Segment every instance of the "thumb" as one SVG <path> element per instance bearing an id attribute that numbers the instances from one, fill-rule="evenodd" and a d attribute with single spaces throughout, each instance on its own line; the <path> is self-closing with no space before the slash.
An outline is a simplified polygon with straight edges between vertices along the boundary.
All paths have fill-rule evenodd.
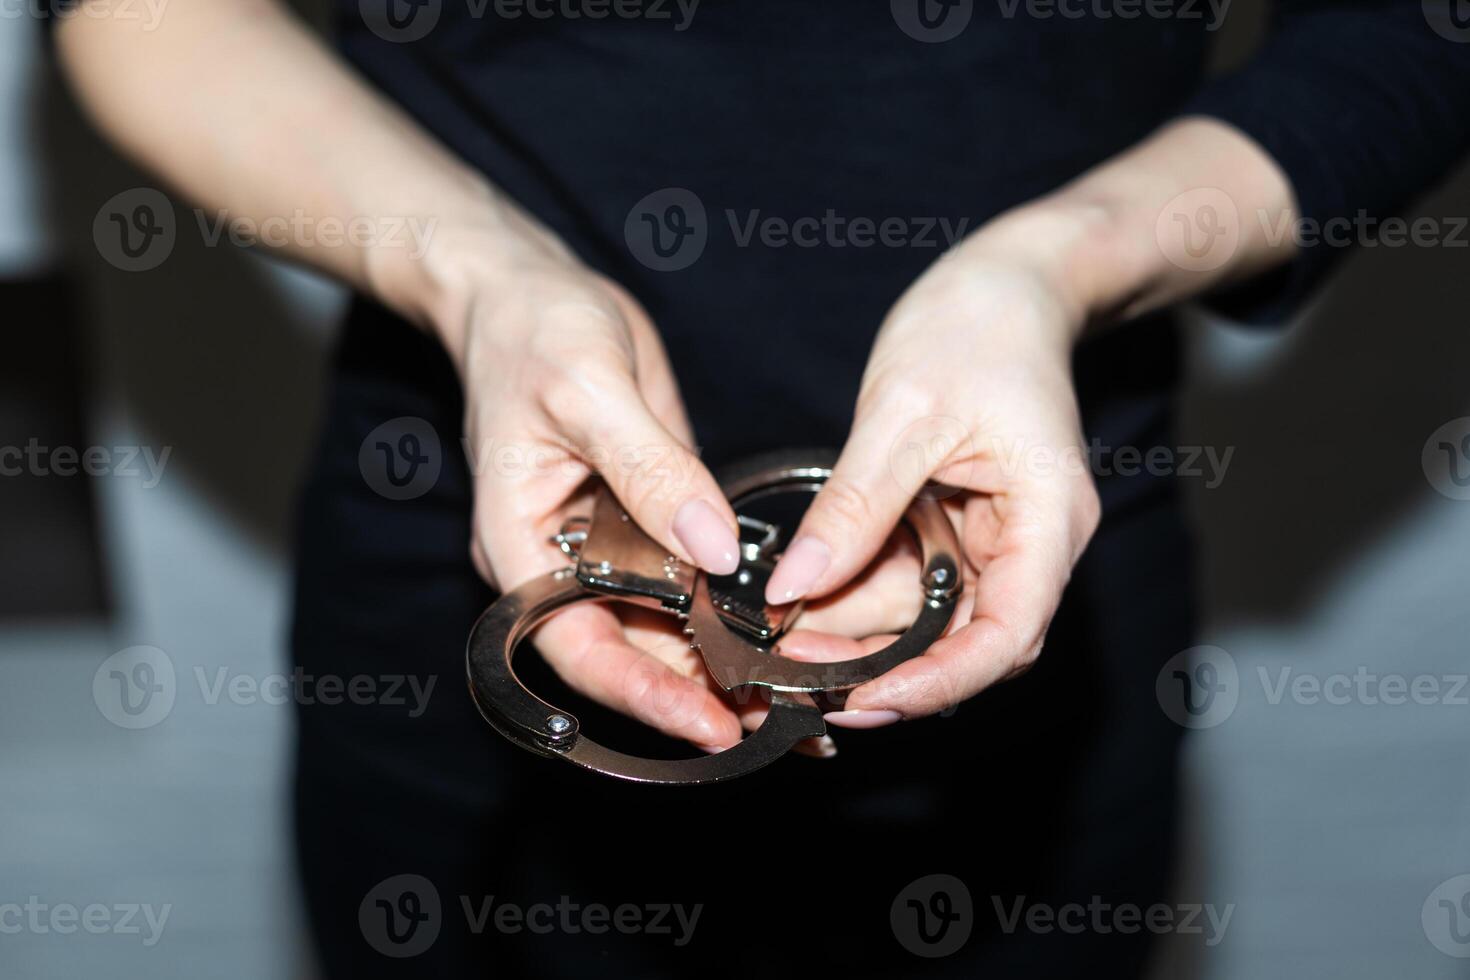
<path id="1" fill-rule="evenodd" d="M 791 602 L 806 596 L 827 594 L 853 578 L 879 553 L 897 523 L 933 470 L 933 463 L 921 469 L 890 466 L 890 451 L 902 430 L 902 422 L 876 413 L 858 419 L 829 479 L 816 496 L 767 583 L 766 601 L 775 604 Z"/>
<path id="2" fill-rule="evenodd" d="M 605 402 L 586 431 L 588 450 L 586 461 L 595 468 L 638 526 L 673 554 L 713 574 L 733 574 L 739 563 L 738 525 L 734 513 L 711 474 L 697 456 L 655 418 L 642 398 L 634 390 L 625 397 Z"/>

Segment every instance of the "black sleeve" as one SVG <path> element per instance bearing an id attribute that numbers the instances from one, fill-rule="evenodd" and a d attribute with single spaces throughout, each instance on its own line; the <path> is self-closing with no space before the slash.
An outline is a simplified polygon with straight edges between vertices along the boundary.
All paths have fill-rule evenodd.
<path id="1" fill-rule="evenodd" d="M 1381 222 L 1444 176 L 1470 149 L 1470 22 L 1462 0 L 1380 0 L 1376 2 L 1323 2 L 1319 0 L 1278 0 L 1269 35 L 1256 57 L 1239 71 L 1209 83 L 1186 105 L 1185 113 L 1213 116 L 1234 126 L 1258 142 L 1282 166 L 1295 192 L 1304 228 L 1365 227 L 1360 219 Z M 1214 305 L 1228 315 L 1247 322 L 1264 323 L 1285 319 L 1345 251 L 1339 235 L 1337 246 L 1324 241 L 1298 250 L 1298 257 L 1285 268 L 1214 298 Z"/>

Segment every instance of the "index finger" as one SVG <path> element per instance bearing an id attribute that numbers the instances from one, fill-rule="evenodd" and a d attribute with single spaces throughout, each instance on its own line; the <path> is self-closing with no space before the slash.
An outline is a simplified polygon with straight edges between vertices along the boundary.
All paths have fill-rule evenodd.
<path id="1" fill-rule="evenodd" d="M 848 711 L 894 711 L 904 718 L 916 718 L 942 711 L 1000 681 L 1024 671 L 1039 655 L 1046 632 L 1071 574 L 1072 557 L 1066 536 L 1037 521 L 1006 528 L 999 551 L 986 565 L 973 590 L 974 605 L 970 622 L 934 644 L 926 653 L 851 691 L 845 706 Z"/>

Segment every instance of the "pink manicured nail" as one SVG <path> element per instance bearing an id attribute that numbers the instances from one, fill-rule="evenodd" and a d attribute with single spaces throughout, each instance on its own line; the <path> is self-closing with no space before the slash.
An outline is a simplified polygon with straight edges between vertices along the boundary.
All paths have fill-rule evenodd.
<path id="1" fill-rule="evenodd" d="M 831 563 L 831 551 L 820 539 L 807 535 L 799 537 L 788 547 L 778 563 L 767 585 L 765 595 L 767 603 L 784 604 L 801 598 L 809 592 Z"/>
<path id="2" fill-rule="evenodd" d="M 739 543 L 732 530 L 710 504 L 702 500 L 690 500 L 683 504 L 676 513 L 673 523 L 673 531 L 698 566 L 712 573 L 723 575 L 734 573 L 739 563 Z"/>
<path id="3" fill-rule="evenodd" d="M 829 712 L 824 715 L 824 719 L 834 726 L 853 729 L 870 729 L 886 726 L 900 721 L 902 717 L 899 712 L 890 710 L 846 710 Z"/>

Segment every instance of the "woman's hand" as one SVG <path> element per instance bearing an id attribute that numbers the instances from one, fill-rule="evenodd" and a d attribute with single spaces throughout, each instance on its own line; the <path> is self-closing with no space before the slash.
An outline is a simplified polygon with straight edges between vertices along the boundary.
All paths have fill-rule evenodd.
<path id="1" fill-rule="evenodd" d="M 1099 522 L 1099 504 L 1082 442 L 1069 362 L 1073 343 L 1088 322 L 1126 319 L 1287 261 L 1294 248 L 1265 234 L 1267 219 L 1296 213 L 1292 189 L 1274 160 L 1247 137 L 1215 119 L 1193 117 L 1177 120 L 1054 193 L 992 220 L 936 263 L 901 298 L 882 327 L 866 371 L 848 444 L 827 487 L 818 496 L 768 586 L 770 602 L 818 596 L 819 619 L 888 631 L 898 627 L 891 612 L 902 605 L 893 568 L 848 584 L 880 547 L 911 498 L 931 479 L 950 489 L 945 504 L 960 533 L 967 587 L 949 635 L 923 655 L 850 692 L 845 711 L 829 714 L 831 723 L 861 728 L 936 712 L 1024 669 L 1035 660 L 1072 568 Z M 1200 196 L 1207 202 L 1230 201 L 1224 248 L 1206 264 L 1192 261 L 1179 232 L 1197 222 Z M 844 660 L 881 644 L 881 637 L 861 643 L 794 633 L 783 646 L 794 656 Z M 889 561 L 912 586 L 918 567 L 910 556 L 908 569 Z"/>
<path id="2" fill-rule="evenodd" d="M 459 367 L 466 395 L 465 429 L 475 482 L 473 559 L 485 579 L 503 590 L 565 565 L 565 557 L 548 541 L 571 515 L 590 515 L 589 479 L 601 476 L 642 529 L 680 559 L 711 572 L 729 573 L 739 561 L 735 517 L 715 481 L 691 449 L 691 430 L 663 348 L 648 315 L 623 289 L 587 269 L 545 234 L 528 227 L 510 252 L 489 242 L 462 241 L 451 231 L 440 246 L 460 249 L 452 272 L 435 267 L 455 301 L 439 304 L 435 322 Z M 536 646 L 564 681 L 581 693 L 669 734 L 711 749 L 728 747 L 741 737 L 741 720 L 719 695 L 674 619 L 615 604 L 581 604 L 550 619 L 535 635 Z"/>
<path id="3" fill-rule="evenodd" d="M 935 263 L 901 298 L 882 326 L 865 372 L 850 438 L 827 485 L 817 496 L 768 585 L 768 602 L 832 595 L 835 608 L 868 607 L 867 627 L 882 632 L 902 627 L 891 615 L 917 594 L 918 564 L 912 554 L 890 556 L 857 592 L 848 584 L 877 555 L 904 510 L 919 492 L 938 492 L 959 533 L 966 587 L 949 634 L 922 656 L 849 693 L 845 710 L 827 715 L 833 724 L 862 728 L 937 712 L 1027 668 L 1036 658 L 1070 572 L 1099 522 L 1099 502 L 1086 462 L 1070 367 L 1071 348 L 1085 316 L 1044 268 L 1009 247 L 1003 226 L 974 236 Z M 785 652 L 814 659 L 846 658 L 876 645 L 823 641 L 803 633 L 784 643 Z M 820 619 L 855 621 L 849 613 Z"/>

